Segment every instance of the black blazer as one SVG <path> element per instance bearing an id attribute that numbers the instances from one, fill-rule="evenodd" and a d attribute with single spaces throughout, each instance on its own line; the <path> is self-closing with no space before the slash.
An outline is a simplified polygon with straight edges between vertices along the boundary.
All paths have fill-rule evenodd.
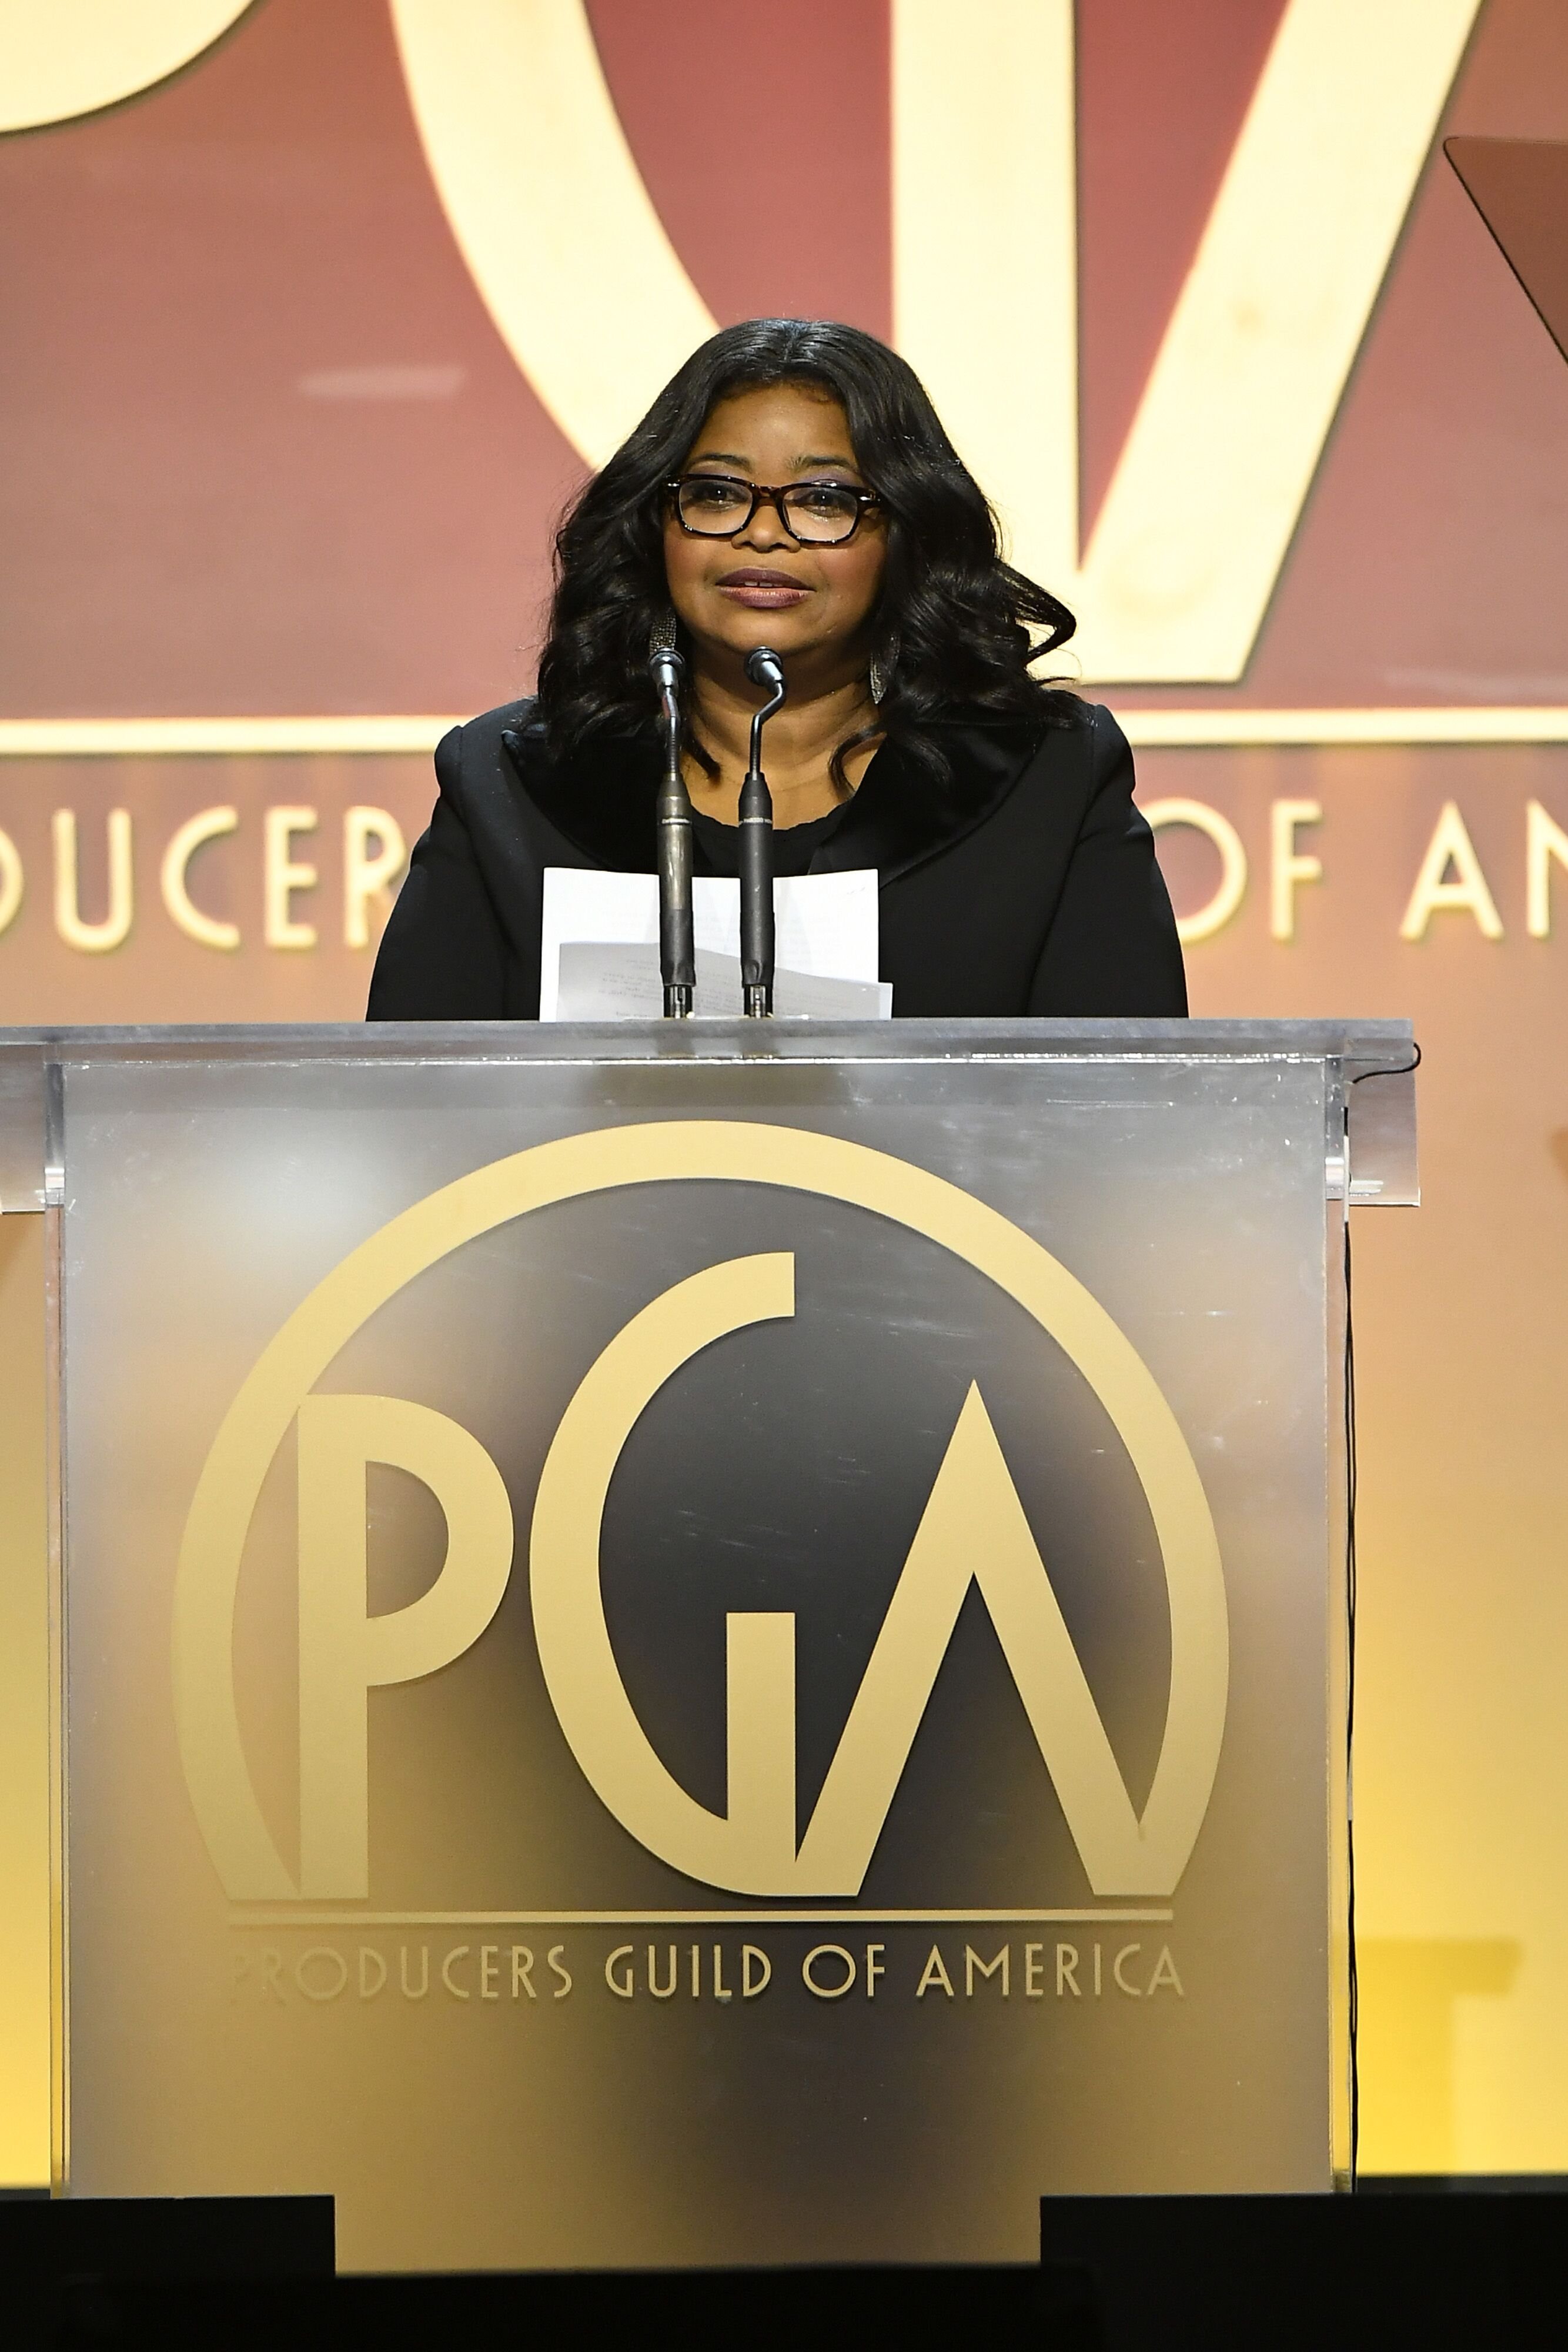
<path id="1" fill-rule="evenodd" d="M 1134 805 L 1131 750 L 1108 710 L 1086 704 L 1068 727 L 956 719 L 942 728 L 952 781 L 939 788 L 888 745 L 875 753 L 854 797 L 811 859 L 812 873 L 873 867 L 879 872 L 881 966 L 898 1015 L 1181 1015 L 1187 1010 L 1181 951 L 1148 826 Z M 608 744 L 567 774 L 550 758 L 543 727 L 526 700 L 493 710 L 447 733 L 434 757 L 441 793 L 386 929 L 372 978 L 367 1017 L 382 1020 L 538 1018 L 543 873 L 548 866 L 655 871 L 654 800 L 660 764 L 654 739 Z"/>

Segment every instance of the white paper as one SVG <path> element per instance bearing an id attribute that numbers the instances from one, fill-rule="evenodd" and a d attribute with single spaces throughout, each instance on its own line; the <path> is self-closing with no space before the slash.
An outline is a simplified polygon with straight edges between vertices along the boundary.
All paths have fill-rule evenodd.
<path id="1" fill-rule="evenodd" d="M 540 1019 L 658 1018 L 664 1008 L 658 965 L 658 891 L 656 876 L 549 867 L 544 875 L 541 933 Z M 891 1017 L 892 986 L 879 982 L 877 874 L 865 869 L 838 874 L 778 877 L 775 882 L 776 952 L 775 1008 L 779 1014 L 824 1018 Z M 738 881 L 733 877 L 696 877 L 693 883 L 694 929 L 698 958 L 696 1010 L 701 1014 L 734 1017 L 740 1013 Z M 562 950 L 589 946 L 643 950 L 643 956 L 595 959 L 574 953 L 567 961 L 564 997 Z"/>
<path id="2" fill-rule="evenodd" d="M 559 983 L 556 1019 L 580 1021 L 661 1018 L 663 1013 L 663 990 L 657 946 L 650 943 L 583 942 L 568 940 L 559 950 Z M 892 986 L 883 982 L 800 973 L 779 965 L 775 973 L 773 1005 L 776 1016 L 843 1020 L 884 1018 L 891 1010 Z M 701 950 L 695 953 L 695 1004 L 698 1015 L 734 1014 L 741 1010 L 739 958 Z"/>

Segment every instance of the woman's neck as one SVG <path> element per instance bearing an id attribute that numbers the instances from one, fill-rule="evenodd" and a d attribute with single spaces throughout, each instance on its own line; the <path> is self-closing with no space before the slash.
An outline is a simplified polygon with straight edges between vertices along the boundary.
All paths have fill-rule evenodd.
<path id="1" fill-rule="evenodd" d="M 827 815 L 842 803 L 843 796 L 832 781 L 829 766 L 839 745 L 873 722 L 874 708 L 863 676 L 789 702 L 768 721 L 764 737 L 763 761 L 772 796 L 776 824 L 781 830 Z M 739 789 L 748 762 L 750 724 L 758 702 L 755 692 L 698 671 L 695 680 L 695 733 L 718 769 L 709 777 L 689 752 L 685 762 L 686 779 L 695 810 L 731 825 L 737 822 Z M 845 762 L 852 789 L 857 785 L 877 745 L 873 741 L 857 747 Z"/>

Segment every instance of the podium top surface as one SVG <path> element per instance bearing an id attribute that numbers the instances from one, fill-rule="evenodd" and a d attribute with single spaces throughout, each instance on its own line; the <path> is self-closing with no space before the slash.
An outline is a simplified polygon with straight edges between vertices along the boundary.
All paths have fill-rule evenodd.
<path id="1" fill-rule="evenodd" d="M 497 1021 L 0 1028 L 0 1056 L 9 1062 L 163 1059 L 314 1060 L 337 1058 L 531 1061 L 679 1059 L 951 1059 L 1002 1054 L 1032 1057 L 1276 1058 L 1334 1061 L 1358 1073 L 1413 1059 L 1413 1025 L 1397 1019 L 919 1019 L 891 1022 L 700 1018 L 685 1022 L 630 1021 L 582 1024 Z"/>
<path id="2" fill-rule="evenodd" d="M 1414 1072 L 1419 1057 L 1408 1020 L 943 1019 L 870 1022 L 735 1019 L 589 1024 L 497 1022 L 0 1028 L 0 1209 L 35 1210 L 48 1199 L 41 1165 L 57 1155 L 47 1136 L 59 1082 L 49 1074 L 103 1064 L 280 1066 L 350 1062 L 362 1065 L 667 1065 L 737 1066 L 919 1063 L 1322 1064 L 1333 1098 L 1345 1102 L 1354 1145 L 1353 1199 L 1393 1204 L 1416 1201 Z"/>

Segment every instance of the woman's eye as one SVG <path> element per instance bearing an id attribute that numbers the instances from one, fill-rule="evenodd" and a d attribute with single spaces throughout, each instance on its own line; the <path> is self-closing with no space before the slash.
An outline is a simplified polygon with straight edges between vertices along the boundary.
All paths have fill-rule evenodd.
<path id="1" fill-rule="evenodd" d="M 746 503 L 746 495 L 737 485 L 718 480 L 709 481 L 700 479 L 686 486 L 685 497 L 688 502 L 710 510 L 727 510 Z"/>
<path id="2" fill-rule="evenodd" d="M 822 515 L 842 515 L 855 503 L 852 492 L 842 487 L 829 485 L 810 485 L 795 492 L 789 502 L 806 511 Z"/>

